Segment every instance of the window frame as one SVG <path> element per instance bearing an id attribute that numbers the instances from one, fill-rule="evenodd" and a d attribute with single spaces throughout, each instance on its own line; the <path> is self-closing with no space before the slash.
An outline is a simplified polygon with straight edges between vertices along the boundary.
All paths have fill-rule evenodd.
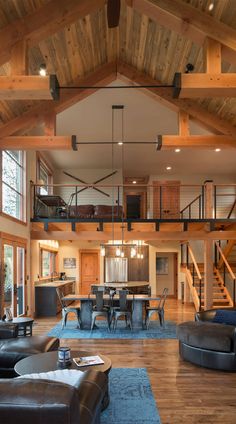
<path id="1" fill-rule="evenodd" d="M 39 257 L 40 261 L 39 267 L 40 273 L 39 272 L 40 279 L 47 279 L 51 277 L 53 272 L 53 274 L 58 273 L 58 251 L 53 249 L 49 247 L 49 248 L 44 247 L 40 247 L 40 253 Z M 45 276 L 43 274 L 43 251 L 48 252 L 52 255 L 54 255 L 54 259 L 55 269 L 52 269 L 51 267 L 53 263 L 52 258 L 51 256 L 50 259 L 50 266 L 49 275 Z"/>
<path id="2" fill-rule="evenodd" d="M 41 168 L 46 172 L 47 176 L 47 183 L 48 185 L 52 185 L 53 183 L 53 172 L 47 161 L 45 159 L 39 152 L 36 152 L 36 178 L 37 184 L 40 179 L 40 170 Z M 53 187 L 51 186 L 52 187 L 48 187 L 48 195 L 53 194 Z M 37 191 L 39 195 L 40 193 L 40 187 L 37 187 Z"/>
<path id="3" fill-rule="evenodd" d="M 5 217 L 18 223 L 25 225 L 27 225 L 27 211 L 26 207 L 27 203 L 26 178 L 27 168 L 26 170 L 27 157 L 25 151 L 20 151 L 22 156 L 21 157 L 21 164 L 16 160 L 13 155 L 10 154 L 11 150 L 5 150 L 0 152 L 0 173 L 1 177 L 0 192 L 0 215 Z M 3 181 L 3 152 L 9 156 L 20 168 L 21 177 L 21 193 L 16 189 L 10 185 Z M 3 189 L 4 185 L 14 192 L 20 196 L 20 217 L 14 216 L 8 213 L 3 210 Z M 18 149 L 13 151 L 19 151 Z"/>

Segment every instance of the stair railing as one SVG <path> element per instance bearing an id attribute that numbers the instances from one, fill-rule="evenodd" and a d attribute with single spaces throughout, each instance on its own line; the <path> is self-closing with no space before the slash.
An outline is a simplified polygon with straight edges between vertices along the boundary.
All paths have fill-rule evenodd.
<path id="1" fill-rule="evenodd" d="M 201 310 L 202 296 L 202 277 L 196 260 L 193 252 L 188 242 L 183 244 L 181 244 L 181 251 L 182 255 L 181 261 L 183 265 L 184 260 L 183 259 L 183 250 L 184 244 L 186 247 L 185 255 L 186 261 L 186 266 L 190 273 L 191 274 L 193 287 L 195 287 L 195 279 L 196 277 L 199 281 L 199 291 L 198 295 L 199 301 L 199 311 Z M 190 264 L 190 260 L 191 258 L 191 262 Z"/>
<path id="2" fill-rule="evenodd" d="M 216 247 L 219 254 L 220 259 L 223 261 L 223 277 L 224 287 L 226 284 L 226 270 L 228 271 L 228 275 L 229 275 L 232 281 L 233 285 L 233 305 L 235 308 L 235 292 L 236 286 L 235 288 L 236 281 L 236 277 L 230 266 L 218 242 L 215 242 Z M 215 267 L 219 270 L 217 267 L 217 263 Z"/>
<path id="3" fill-rule="evenodd" d="M 192 206 L 196 204 L 198 204 L 198 218 L 201 219 L 202 219 L 204 214 L 203 212 L 203 208 L 202 193 L 195 198 L 186 206 L 180 211 L 180 215 L 182 220 L 184 217 L 184 211 L 186 215 L 187 213 L 188 219 L 192 219 Z"/>

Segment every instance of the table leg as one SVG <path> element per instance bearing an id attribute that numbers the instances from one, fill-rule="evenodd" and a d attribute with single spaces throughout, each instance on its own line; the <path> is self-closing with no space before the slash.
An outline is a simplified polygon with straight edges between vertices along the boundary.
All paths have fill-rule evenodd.
<path id="1" fill-rule="evenodd" d="M 92 306 L 93 303 L 92 300 L 81 300 L 81 309 L 80 313 L 81 325 L 81 329 L 90 329 L 91 327 Z"/>
<path id="2" fill-rule="evenodd" d="M 143 328 L 143 301 L 138 299 L 133 299 L 132 314 L 132 326 L 134 329 Z"/>

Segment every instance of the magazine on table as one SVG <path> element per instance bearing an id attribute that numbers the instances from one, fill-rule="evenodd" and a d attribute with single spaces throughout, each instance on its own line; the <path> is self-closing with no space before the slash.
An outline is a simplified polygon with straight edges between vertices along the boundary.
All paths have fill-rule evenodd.
<path id="1" fill-rule="evenodd" d="M 91 356 L 79 357 L 73 358 L 73 360 L 78 367 L 82 367 L 95 365 L 104 364 L 104 362 L 98 355 L 96 356 Z"/>

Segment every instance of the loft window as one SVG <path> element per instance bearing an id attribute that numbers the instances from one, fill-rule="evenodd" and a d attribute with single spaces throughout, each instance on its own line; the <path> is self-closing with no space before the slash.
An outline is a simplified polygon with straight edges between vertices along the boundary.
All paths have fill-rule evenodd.
<path id="1" fill-rule="evenodd" d="M 20 220 L 25 221 L 25 153 L 21 151 L 3 151 L 2 154 L 2 212 L 3 212 L 15 218 Z"/>
<path id="2" fill-rule="evenodd" d="M 52 172 L 48 165 L 46 163 L 41 156 L 38 156 L 37 165 L 37 180 L 43 183 L 43 187 L 39 187 L 39 194 L 44 195 L 52 194 L 52 188 L 48 185 L 52 184 Z"/>

